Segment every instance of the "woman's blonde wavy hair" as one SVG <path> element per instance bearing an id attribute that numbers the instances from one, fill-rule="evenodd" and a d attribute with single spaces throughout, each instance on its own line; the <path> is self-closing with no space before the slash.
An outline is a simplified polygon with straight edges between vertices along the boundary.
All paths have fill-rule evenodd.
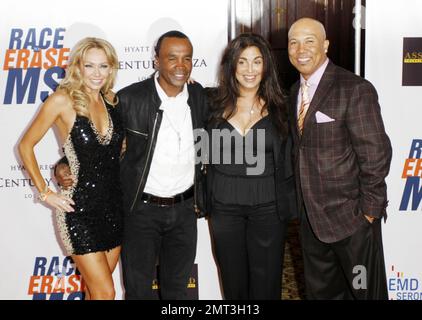
<path id="1" fill-rule="evenodd" d="M 101 90 L 101 92 L 108 103 L 114 106 L 118 103 L 115 98 L 113 102 L 106 98 L 114 97 L 112 90 L 116 79 L 118 68 L 118 60 L 116 52 L 112 45 L 107 41 L 103 39 L 91 37 L 87 37 L 79 41 L 74 47 L 71 52 L 68 67 L 67 65 L 65 78 L 61 82 L 58 88 L 64 90 L 71 98 L 73 102 L 73 106 L 77 114 L 90 118 L 89 113 L 88 106 L 90 102 L 90 98 L 88 94 L 81 75 L 81 69 L 83 66 L 83 60 L 88 50 L 95 48 L 103 50 L 110 65 L 112 71 Z"/>

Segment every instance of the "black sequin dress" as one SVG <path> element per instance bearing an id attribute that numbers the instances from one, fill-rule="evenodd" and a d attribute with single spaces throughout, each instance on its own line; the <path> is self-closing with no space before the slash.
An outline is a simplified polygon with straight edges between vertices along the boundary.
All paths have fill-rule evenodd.
<path id="1" fill-rule="evenodd" d="M 119 158 L 123 137 L 123 129 L 118 110 L 104 101 L 108 113 L 109 123 L 108 131 L 105 136 L 101 136 L 89 119 L 82 116 L 77 116 L 73 127 L 63 146 L 63 150 L 68 160 L 71 172 L 76 178 L 74 185 L 68 190 L 63 189 L 61 193 L 73 199 L 75 203 L 74 212 L 67 212 L 57 211 L 57 225 L 64 245 L 69 255 L 78 255 L 113 249 L 121 244 L 122 236 L 122 225 L 123 211 L 119 172 Z"/>

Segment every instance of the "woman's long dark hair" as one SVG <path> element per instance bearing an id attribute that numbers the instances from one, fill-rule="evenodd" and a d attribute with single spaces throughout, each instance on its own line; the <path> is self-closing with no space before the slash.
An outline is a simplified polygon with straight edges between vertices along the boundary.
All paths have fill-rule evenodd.
<path id="1" fill-rule="evenodd" d="M 236 77 L 236 70 L 238 61 L 241 53 L 248 47 L 257 47 L 260 51 L 263 57 L 264 64 L 262 78 L 257 94 L 257 98 L 264 100 L 264 105 L 261 112 L 265 112 L 267 109 L 271 119 L 281 137 L 285 137 L 288 131 L 286 97 L 281 88 L 276 69 L 276 64 L 271 52 L 269 44 L 262 36 L 252 33 L 241 34 L 230 42 L 224 51 L 220 65 L 217 89 L 210 91 L 211 112 L 210 123 L 217 123 L 230 118 L 234 113 L 236 109 L 236 101 L 240 94 L 239 87 Z"/>

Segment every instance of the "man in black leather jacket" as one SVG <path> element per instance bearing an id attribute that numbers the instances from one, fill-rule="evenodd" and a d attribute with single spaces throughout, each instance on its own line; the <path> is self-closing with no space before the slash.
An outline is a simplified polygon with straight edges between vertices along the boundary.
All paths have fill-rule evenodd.
<path id="1" fill-rule="evenodd" d="M 117 93 L 123 122 L 126 130 L 126 150 L 122 157 L 121 166 L 121 176 L 125 213 L 125 232 L 122 248 L 122 265 L 126 299 L 154 299 L 152 285 L 157 259 L 159 266 L 159 279 L 161 299 L 187 299 L 186 287 L 196 254 L 197 231 L 196 218 L 204 214 L 204 204 L 200 170 L 201 164 L 194 161 L 195 156 L 193 132 L 205 127 L 207 116 L 206 100 L 204 90 L 199 83 L 187 84 L 192 68 L 192 45 L 187 36 L 177 31 L 170 31 L 160 37 L 155 48 L 155 66 L 157 71 L 152 77 L 124 88 Z"/>

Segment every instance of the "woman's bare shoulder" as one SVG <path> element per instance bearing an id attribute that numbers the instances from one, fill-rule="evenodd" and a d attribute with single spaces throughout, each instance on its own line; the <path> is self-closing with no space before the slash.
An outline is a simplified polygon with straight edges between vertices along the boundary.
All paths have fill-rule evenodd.
<path id="1" fill-rule="evenodd" d="M 48 98 L 45 102 L 46 107 L 47 106 L 54 106 L 55 108 L 59 108 L 63 110 L 67 109 L 72 108 L 73 104 L 71 98 L 67 92 L 61 89 L 58 89 L 48 97 Z"/>

